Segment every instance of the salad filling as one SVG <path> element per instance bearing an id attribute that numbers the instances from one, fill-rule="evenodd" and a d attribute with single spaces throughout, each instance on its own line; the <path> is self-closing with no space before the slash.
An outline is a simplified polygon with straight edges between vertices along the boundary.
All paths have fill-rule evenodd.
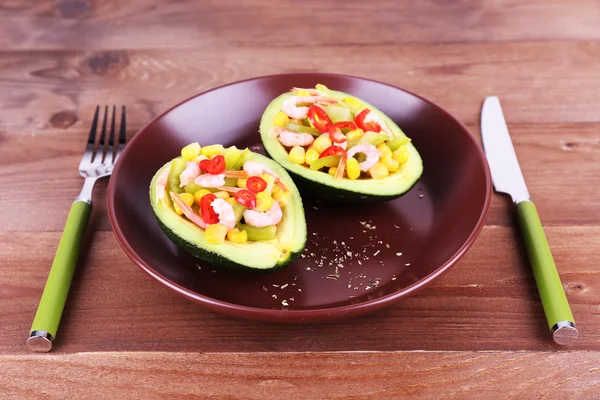
<path id="1" fill-rule="evenodd" d="M 181 156 L 174 159 L 168 168 L 165 168 L 156 181 L 155 199 L 167 207 L 172 207 L 177 215 L 184 217 L 204 231 L 207 242 L 213 244 L 221 244 L 226 242 L 243 243 L 254 241 L 268 241 L 276 238 L 278 227 L 284 218 L 284 211 L 291 197 L 291 192 L 289 188 L 272 169 L 257 161 L 252 160 L 252 152 L 248 149 L 241 150 L 233 146 L 225 149 L 222 145 L 213 145 L 201 147 L 197 142 L 184 147 L 181 151 Z"/>
<path id="2" fill-rule="evenodd" d="M 338 179 L 358 180 L 383 179 L 395 172 L 409 160 L 409 151 L 407 147 L 411 140 L 406 137 L 396 137 L 379 115 L 363 105 L 357 98 L 349 96 L 339 100 L 332 97 L 328 88 L 323 85 L 316 85 L 315 89 L 292 88 L 293 95 L 284 100 L 280 110 L 273 119 L 273 126 L 268 135 L 277 139 L 286 151 L 291 161 L 313 171 L 320 171 L 331 175 Z"/>

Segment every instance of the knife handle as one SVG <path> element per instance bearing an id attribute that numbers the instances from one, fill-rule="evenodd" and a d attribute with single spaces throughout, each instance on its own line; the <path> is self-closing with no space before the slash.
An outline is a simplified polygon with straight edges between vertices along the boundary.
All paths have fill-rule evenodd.
<path id="1" fill-rule="evenodd" d="M 558 273 L 536 208 L 532 201 L 523 201 L 517 204 L 517 211 L 519 223 L 536 283 L 550 330 L 555 341 L 560 344 L 567 344 L 578 336 L 578 332 L 575 326 L 575 322 Z"/>

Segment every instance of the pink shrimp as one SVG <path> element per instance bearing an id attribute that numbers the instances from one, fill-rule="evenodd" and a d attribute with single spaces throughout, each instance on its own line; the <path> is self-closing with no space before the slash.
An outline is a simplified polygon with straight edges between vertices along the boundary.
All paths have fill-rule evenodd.
<path id="1" fill-rule="evenodd" d="M 180 187 L 183 187 L 192 182 L 201 174 L 198 162 L 188 162 L 186 167 L 184 171 L 179 175 L 180 183 Z"/>
<path id="2" fill-rule="evenodd" d="M 305 106 L 298 106 L 301 104 L 328 103 L 337 103 L 338 101 L 332 98 L 323 96 L 291 96 L 284 100 L 282 106 L 282 111 L 291 118 L 296 119 L 303 119 L 307 117 L 309 107 Z"/>
<path id="3" fill-rule="evenodd" d="M 209 188 L 214 188 L 225 185 L 225 174 L 212 175 L 208 174 L 204 174 L 197 177 L 194 181 L 197 185 L 202 187 Z"/>
<path id="4" fill-rule="evenodd" d="M 291 147 L 298 145 L 301 146 L 307 146 L 313 143 L 314 138 L 311 134 L 305 133 L 298 133 L 287 130 L 281 127 L 275 127 L 269 132 L 269 136 L 274 137 L 278 137 L 279 140 L 284 146 Z"/>
<path id="5" fill-rule="evenodd" d="M 156 184 L 156 202 L 160 201 L 164 202 L 166 191 L 167 182 L 169 173 L 170 173 L 170 167 L 168 167 L 161 173 L 157 179 Z"/>
<path id="6" fill-rule="evenodd" d="M 364 121 L 365 123 L 374 122 L 376 122 L 381 128 L 389 137 L 393 139 L 393 135 L 390 130 L 389 128 L 383 120 L 383 119 L 378 116 L 375 112 L 371 111 L 365 116 Z"/>
<path id="7" fill-rule="evenodd" d="M 259 228 L 265 227 L 271 225 L 276 225 L 280 222 L 283 217 L 283 213 L 280 206 L 277 202 L 274 202 L 272 207 L 265 212 L 260 212 L 253 210 L 248 210 L 244 211 L 244 217 L 245 221 L 248 225 L 253 226 Z"/>
<path id="8" fill-rule="evenodd" d="M 205 230 L 209 225 L 209 224 L 205 222 L 201 215 L 195 213 L 192 208 L 182 201 L 178 194 L 174 193 L 175 192 L 170 192 L 171 197 L 173 201 L 182 211 L 187 218 L 192 222 L 201 228 Z"/>
<path id="9" fill-rule="evenodd" d="M 237 221 L 235 213 L 233 209 L 232 205 L 223 199 L 218 198 L 211 202 L 211 206 L 216 213 L 218 214 L 219 218 L 219 224 L 226 226 L 229 231 L 234 228 Z"/>
<path id="10" fill-rule="evenodd" d="M 359 144 L 352 147 L 347 153 L 347 157 L 353 157 L 355 154 L 360 153 L 364 154 L 366 156 L 366 160 L 359 164 L 360 170 L 363 171 L 367 171 L 379 161 L 379 151 L 374 145 L 370 144 Z"/>
<path id="11" fill-rule="evenodd" d="M 249 176 L 259 176 L 265 173 L 274 177 L 275 179 L 275 183 L 280 187 L 286 191 L 290 190 L 289 188 L 272 169 L 269 168 L 264 165 L 254 161 L 246 161 L 243 166 L 243 170 L 247 172 Z"/>

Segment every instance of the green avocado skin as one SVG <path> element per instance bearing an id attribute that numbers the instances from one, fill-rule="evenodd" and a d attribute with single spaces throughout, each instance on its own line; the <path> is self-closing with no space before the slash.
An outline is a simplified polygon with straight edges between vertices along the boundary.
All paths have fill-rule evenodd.
<path id="1" fill-rule="evenodd" d="M 418 180 L 414 180 L 411 187 L 407 188 L 406 192 L 394 195 L 379 195 L 375 193 L 360 193 L 349 190 L 327 186 L 309 179 L 292 171 L 288 170 L 289 174 L 299 188 L 301 192 L 306 193 L 319 199 L 328 202 L 332 202 L 341 201 L 348 204 L 365 204 L 386 201 L 390 201 L 398 198 L 404 195 L 417 184 Z M 266 149 L 266 153 L 269 157 L 273 158 Z"/>
<path id="2" fill-rule="evenodd" d="M 271 271 L 285 267 L 300 257 L 301 252 L 291 252 L 286 260 L 277 264 L 273 267 L 268 269 L 258 269 L 249 267 L 232 261 L 213 252 L 208 251 L 185 240 L 170 229 L 155 215 L 155 216 L 160 227 L 167 237 L 174 243 L 195 257 L 209 263 L 230 269 L 236 270 L 251 271 L 259 273 Z"/>

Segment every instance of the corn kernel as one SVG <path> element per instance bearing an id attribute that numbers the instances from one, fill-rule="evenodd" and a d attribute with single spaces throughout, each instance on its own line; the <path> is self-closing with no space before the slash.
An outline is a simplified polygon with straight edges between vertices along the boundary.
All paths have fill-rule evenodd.
<path id="1" fill-rule="evenodd" d="M 175 202 L 173 202 L 173 206 L 175 211 L 177 215 L 183 215 L 183 212 Z"/>
<path id="2" fill-rule="evenodd" d="M 393 152 L 393 159 L 397 161 L 400 165 L 404 163 L 408 160 L 409 156 L 409 152 L 407 147 L 406 146 L 402 146 Z"/>
<path id="3" fill-rule="evenodd" d="M 233 206 L 233 205 L 238 202 L 237 201 L 234 197 L 230 197 L 224 200 L 226 201 L 226 202 Z"/>
<path id="4" fill-rule="evenodd" d="M 283 126 L 289 122 L 290 120 L 288 116 L 282 111 L 275 116 L 273 122 L 274 126 Z"/>
<path id="5" fill-rule="evenodd" d="M 386 155 L 380 159 L 380 162 L 384 164 L 388 168 L 389 172 L 393 172 L 397 171 L 400 165 L 399 162 L 394 159 L 393 159 L 391 155 Z"/>
<path id="6" fill-rule="evenodd" d="M 372 178 L 375 179 L 381 179 L 385 178 L 390 175 L 389 174 L 389 170 L 383 163 L 379 162 L 369 169 L 369 173 L 370 173 Z"/>
<path id="7" fill-rule="evenodd" d="M 222 154 L 224 152 L 224 148 L 223 146 L 219 144 L 220 145 L 213 145 L 202 147 L 201 152 L 204 156 L 208 157 L 212 157 L 216 155 Z"/>
<path id="8" fill-rule="evenodd" d="M 353 157 L 349 157 L 346 162 L 346 172 L 348 176 L 349 179 L 353 180 L 357 179 L 360 175 L 360 169 L 358 161 Z"/>
<path id="9" fill-rule="evenodd" d="M 361 129 L 359 128 L 348 132 L 346 135 L 347 139 L 350 140 L 358 139 L 364 136 L 364 131 Z"/>
<path id="10" fill-rule="evenodd" d="M 359 100 L 353 97 L 347 97 L 343 99 L 343 102 L 348 105 L 352 108 L 357 109 L 362 107 L 362 105 Z"/>
<path id="11" fill-rule="evenodd" d="M 179 194 L 180 199 L 186 204 L 191 207 L 192 206 L 194 202 L 194 198 L 192 194 L 188 193 L 183 193 Z"/>
<path id="12" fill-rule="evenodd" d="M 281 207 L 285 207 L 288 203 L 291 196 L 291 193 L 287 191 L 283 190 L 279 190 L 275 192 L 274 191 L 273 196 L 272 196 L 274 200 L 278 202 Z"/>
<path id="13" fill-rule="evenodd" d="M 245 178 L 241 178 L 237 180 L 237 186 L 240 188 L 246 189 L 247 187 L 246 182 L 247 184 L 247 179 Z"/>
<path id="14" fill-rule="evenodd" d="M 328 174 L 332 176 L 335 176 L 337 171 L 337 167 L 330 167 L 328 170 Z"/>
<path id="15" fill-rule="evenodd" d="M 219 244 L 224 243 L 225 238 L 227 234 L 227 227 L 223 225 L 219 224 L 211 224 L 206 228 L 205 232 L 205 236 L 208 243 L 215 244 Z"/>
<path id="16" fill-rule="evenodd" d="M 270 194 L 272 193 L 275 182 L 275 178 L 272 176 L 268 174 L 262 174 L 261 177 L 267 184 L 267 186 L 264 191 L 265 192 L 268 194 Z"/>
<path id="17" fill-rule="evenodd" d="M 315 149 L 311 148 L 307 150 L 305 156 L 305 160 L 306 164 L 310 165 L 313 162 L 319 158 L 319 154 Z"/>
<path id="18" fill-rule="evenodd" d="M 200 162 L 209 158 L 205 156 L 201 154 L 202 155 L 199 155 L 195 157 L 194 157 L 192 161 L 199 163 Z"/>
<path id="19" fill-rule="evenodd" d="M 300 90 L 296 91 L 295 95 L 298 96 L 311 96 L 311 95 L 308 91 L 304 90 Z"/>
<path id="20" fill-rule="evenodd" d="M 244 230 L 241 231 L 237 228 L 235 228 L 227 232 L 227 239 L 235 243 L 245 243 L 247 240 L 247 232 Z"/>
<path id="21" fill-rule="evenodd" d="M 381 143 L 377 146 L 377 150 L 378 148 L 380 158 L 382 158 L 386 156 L 392 156 L 392 152 L 391 150 L 386 143 Z"/>
<path id="22" fill-rule="evenodd" d="M 191 161 L 200 154 L 201 150 L 201 145 L 200 147 L 199 143 L 195 142 L 188 145 L 184 147 L 181 151 L 181 153 L 182 157 L 188 161 Z"/>
<path id="23" fill-rule="evenodd" d="M 274 199 L 267 193 L 263 191 L 256 194 L 256 198 L 257 204 L 255 208 L 256 211 L 264 212 L 270 209 L 274 203 Z"/>
<path id="24" fill-rule="evenodd" d="M 202 189 L 194 193 L 193 198 L 195 204 L 200 205 L 201 200 L 204 195 L 211 193 L 209 190 L 206 189 Z"/>
<path id="25" fill-rule="evenodd" d="M 219 191 L 214 193 L 214 195 L 218 198 L 224 199 L 225 200 L 229 198 L 230 198 L 230 196 L 228 192 L 224 191 Z"/>
<path id="26" fill-rule="evenodd" d="M 326 149 L 331 146 L 332 146 L 332 142 L 328 134 L 324 134 L 315 139 L 312 146 L 312 148 L 315 150 L 320 154 L 321 153 Z"/>
<path id="27" fill-rule="evenodd" d="M 305 162 L 305 150 L 303 147 L 299 146 L 295 146 L 290 150 L 289 157 L 292 162 L 296 163 L 297 164 L 304 164 Z"/>

